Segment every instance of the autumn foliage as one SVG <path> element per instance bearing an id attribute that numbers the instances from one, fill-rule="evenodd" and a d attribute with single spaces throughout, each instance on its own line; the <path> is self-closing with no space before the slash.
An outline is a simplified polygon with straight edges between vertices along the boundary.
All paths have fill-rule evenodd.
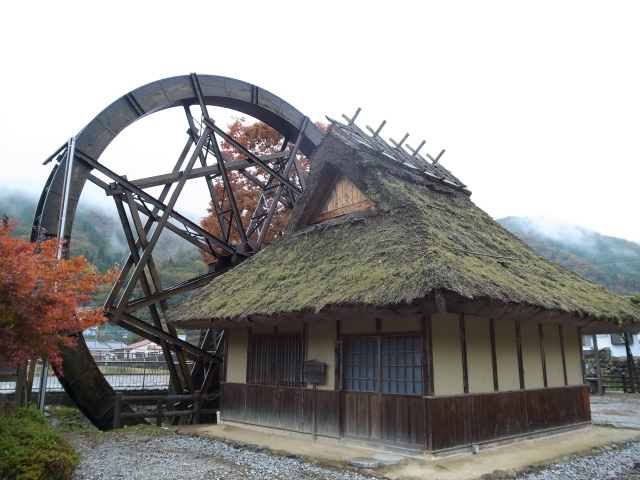
<path id="1" fill-rule="evenodd" d="M 114 281 L 117 276 L 115 270 L 102 275 L 82 255 L 68 260 L 56 258 L 59 246 L 57 240 L 48 240 L 35 244 L 10 236 L 17 222 L 9 222 L 5 215 L 0 225 L 0 363 L 6 363 L 16 367 L 23 364 L 29 358 L 42 357 L 48 359 L 57 369 L 61 368 L 60 345 L 73 346 L 76 341 L 64 334 L 77 332 L 104 322 L 103 309 L 84 309 L 79 307 L 90 298 L 90 294 L 98 290 L 105 283 Z"/>
<path id="2" fill-rule="evenodd" d="M 250 123 L 243 117 L 238 117 L 228 127 L 228 135 L 255 155 L 269 155 L 280 151 L 284 139 L 281 134 L 263 122 Z M 229 171 L 228 175 L 244 228 L 248 226 L 262 192 L 261 188 L 239 171 Z M 232 243 L 239 242 L 240 238 L 234 220 L 228 239 L 223 235 L 214 206 L 211 201 L 207 210 L 209 214 L 201 220 L 201 226 L 219 238 Z M 289 217 L 289 211 L 279 204 L 271 222 L 264 244 L 272 243 L 280 237 Z M 227 211 L 231 209 L 221 178 L 216 178 L 213 183 L 222 208 Z M 220 147 L 221 152 L 232 160 L 237 160 L 246 157 L 228 142 L 222 141 Z M 246 171 L 266 183 L 267 177 L 266 172 L 251 166 Z M 308 160 L 300 155 L 298 159 L 301 165 L 301 169 L 306 173 L 309 168 Z M 328 127 L 324 123 L 316 122 L 316 126 L 325 133 Z M 215 261 L 208 254 L 201 252 L 204 260 L 208 262 Z"/>

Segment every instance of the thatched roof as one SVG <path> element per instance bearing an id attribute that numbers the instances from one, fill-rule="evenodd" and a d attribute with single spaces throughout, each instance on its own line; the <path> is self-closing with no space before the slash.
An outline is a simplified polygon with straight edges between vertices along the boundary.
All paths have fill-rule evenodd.
<path id="1" fill-rule="evenodd" d="M 335 125 L 314 154 L 307 189 L 294 210 L 284 237 L 195 293 L 184 303 L 168 312 L 168 320 L 176 326 L 195 328 L 271 325 L 326 319 L 351 318 L 359 314 L 380 316 L 391 311 L 397 314 L 446 311 L 517 320 L 570 324 L 585 327 L 585 332 L 640 331 L 640 310 L 627 300 L 540 256 L 473 204 L 466 189 L 446 181 L 441 181 L 394 161 L 357 141 Z M 312 225 L 338 175 L 344 175 L 375 202 L 376 206 Z"/>

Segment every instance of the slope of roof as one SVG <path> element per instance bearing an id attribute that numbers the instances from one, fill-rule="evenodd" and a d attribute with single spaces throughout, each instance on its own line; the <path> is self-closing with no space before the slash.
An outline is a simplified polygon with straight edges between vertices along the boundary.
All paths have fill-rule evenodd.
<path id="1" fill-rule="evenodd" d="M 380 315 L 382 310 L 403 314 L 451 311 L 517 320 L 570 324 L 585 327 L 585 332 L 640 331 L 640 310 L 628 301 L 537 254 L 472 203 L 465 187 L 389 160 L 388 156 L 358 141 L 345 130 L 334 125 L 312 158 L 308 187 L 293 211 L 284 237 L 194 294 L 184 303 L 168 312 L 167 320 L 181 327 L 202 328 L 281 324 L 304 321 L 353 317 L 354 312 Z M 377 204 L 373 208 L 312 224 L 337 178 L 342 173 Z"/>

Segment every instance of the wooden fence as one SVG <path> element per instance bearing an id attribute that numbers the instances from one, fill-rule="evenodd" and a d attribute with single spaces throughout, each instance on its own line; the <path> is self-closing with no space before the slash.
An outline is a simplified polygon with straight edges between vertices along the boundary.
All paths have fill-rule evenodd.
<path id="1" fill-rule="evenodd" d="M 202 409 L 202 405 L 203 401 L 216 399 L 220 395 L 216 394 L 202 395 L 200 391 L 196 391 L 194 395 L 166 395 L 144 396 L 124 396 L 122 392 L 116 392 L 115 398 L 113 428 L 120 428 L 122 424 L 122 418 L 149 418 L 156 417 L 156 426 L 161 426 L 162 418 L 171 417 L 191 416 L 191 424 L 200 424 L 202 415 L 218 413 L 218 409 Z M 151 401 L 157 401 L 155 411 L 139 412 L 132 413 L 126 412 L 122 412 L 122 408 L 125 401 L 133 402 L 136 401 Z M 164 408 L 163 404 L 170 401 L 193 401 L 192 408 L 181 410 L 169 410 Z"/>
<path id="2" fill-rule="evenodd" d="M 603 393 L 615 391 L 627 393 L 631 393 L 640 392 L 640 381 L 636 378 L 631 377 L 625 373 L 608 373 L 608 374 L 601 374 Z M 590 376 L 585 378 L 589 385 L 591 393 L 598 393 L 598 382 L 597 377 Z"/>

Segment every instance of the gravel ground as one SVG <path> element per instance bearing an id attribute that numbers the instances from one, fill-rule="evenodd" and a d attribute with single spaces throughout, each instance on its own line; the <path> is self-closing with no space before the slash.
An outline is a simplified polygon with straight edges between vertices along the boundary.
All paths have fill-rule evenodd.
<path id="1" fill-rule="evenodd" d="M 640 395 L 636 394 L 607 394 L 603 396 L 597 395 L 591 395 L 590 399 L 593 423 L 603 425 L 612 425 L 619 428 L 633 428 L 640 429 Z"/>
<path id="2" fill-rule="evenodd" d="M 213 480 L 265 479 L 360 480 L 367 478 L 336 464 L 319 463 L 272 453 L 265 447 L 247 445 L 241 448 L 232 441 L 221 441 L 208 437 L 192 437 L 167 431 L 159 436 L 157 430 L 132 429 L 111 433 L 87 435 L 72 435 L 70 439 L 83 458 L 75 474 L 75 480 L 103 479 L 152 480 L 204 479 Z M 509 479 L 515 477 L 530 480 L 574 479 L 579 480 L 640 479 L 640 471 L 633 471 L 634 464 L 640 461 L 640 442 L 624 441 L 595 448 L 585 454 L 576 454 L 540 465 L 510 471 Z M 640 429 L 640 395 L 624 395 L 608 394 L 603 397 L 591 396 L 593 423 Z M 501 470 L 492 474 L 482 475 L 483 479 L 506 478 Z"/>
<path id="3" fill-rule="evenodd" d="M 640 479 L 640 471 L 633 470 L 635 463 L 640 461 L 640 442 L 620 442 L 620 445 L 603 447 L 604 452 L 598 454 L 579 457 L 574 456 L 564 459 L 560 463 L 544 467 L 535 473 L 527 474 L 522 477 L 528 480 L 552 480 L 559 479 L 596 480 L 619 479 L 631 478 Z"/>
<path id="4" fill-rule="evenodd" d="M 70 439 L 83 458 L 75 474 L 75 480 L 103 479 L 152 480 L 176 480 L 180 479 L 207 480 L 285 479 L 336 480 L 363 480 L 367 478 L 350 471 L 337 471 L 328 469 L 294 458 L 257 451 L 265 447 L 235 448 L 232 444 L 205 437 L 192 437 L 170 433 L 164 436 L 145 436 L 144 432 L 120 432 L 113 434 L 101 434 L 92 438 L 85 435 L 74 437 Z"/>

